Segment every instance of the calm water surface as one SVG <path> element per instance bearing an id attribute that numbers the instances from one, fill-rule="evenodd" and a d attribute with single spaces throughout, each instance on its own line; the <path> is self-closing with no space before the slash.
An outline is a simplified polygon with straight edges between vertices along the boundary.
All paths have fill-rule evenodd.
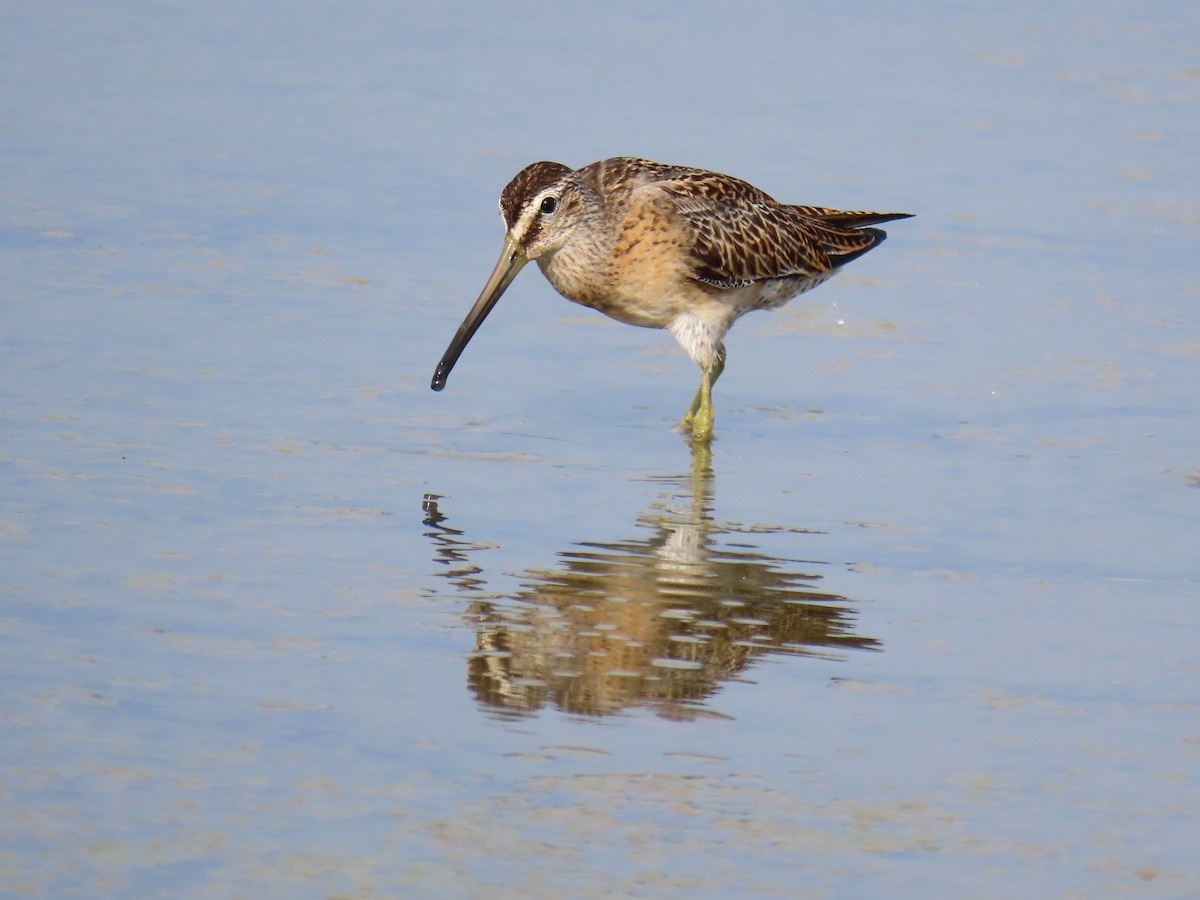
<path id="1" fill-rule="evenodd" d="M 1175 3 L 1019 4 L 988 10 L 921 2 L 833 7 L 606 4 L 568 13 L 552 6 L 258 4 L 183 8 L 69 3 L 0 12 L 0 250 L 6 275 L 0 327 L 0 895 L 19 897 L 841 897 L 1190 896 L 1200 893 L 1199 413 L 1200 15 Z M 745 177 L 786 201 L 916 212 L 849 272 L 781 311 L 745 318 L 731 334 L 711 454 L 695 454 L 672 429 L 698 376 L 667 334 L 623 327 L 558 298 L 534 269 L 524 272 L 470 346 L 442 395 L 427 389 L 433 366 L 492 266 L 502 238 L 495 196 L 516 170 L 539 157 L 580 164 L 622 153 L 709 167 Z"/>

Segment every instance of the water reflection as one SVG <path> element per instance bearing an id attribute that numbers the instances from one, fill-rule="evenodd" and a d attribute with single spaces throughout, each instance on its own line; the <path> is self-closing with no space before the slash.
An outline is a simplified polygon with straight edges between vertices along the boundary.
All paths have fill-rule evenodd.
<path id="1" fill-rule="evenodd" d="M 846 597 L 819 590 L 821 563 L 768 556 L 751 543 L 754 534 L 789 532 L 803 542 L 807 529 L 716 522 L 713 517 L 713 475 L 706 451 L 699 449 L 688 474 L 650 479 L 661 492 L 649 511 L 635 519 L 641 534 L 625 540 L 581 541 L 560 552 L 553 568 L 527 570 L 520 590 L 512 596 L 485 596 L 483 570 L 472 558 L 489 546 L 474 542 L 447 524 L 436 494 L 425 496 L 425 522 L 444 576 L 461 592 L 474 595 L 466 615 L 475 627 L 477 650 L 469 659 L 468 683 L 480 702 L 495 710 L 516 715 L 532 713 L 548 703 L 575 714 L 604 715 L 634 706 L 649 706 L 665 717 L 690 717 L 707 713 L 703 703 L 725 681 L 736 679 L 756 657 L 770 653 L 829 657 L 846 648 L 879 649 L 878 641 L 851 633 L 854 617 Z"/>

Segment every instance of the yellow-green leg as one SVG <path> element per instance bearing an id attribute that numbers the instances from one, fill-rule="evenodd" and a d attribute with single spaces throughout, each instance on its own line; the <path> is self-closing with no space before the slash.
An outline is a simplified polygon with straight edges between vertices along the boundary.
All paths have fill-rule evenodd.
<path id="1" fill-rule="evenodd" d="M 716 358 L 710 369 L 702 368 L 700 387 L 688 410 L 679 424 L 681 430 L 690 431 L 695 441 L 707 442 L 711 439 L 714 421 L 714 413 L 712 401 L 712 388 L 724 369 L 726 356 L 723 344 L 718 345 Z"/>

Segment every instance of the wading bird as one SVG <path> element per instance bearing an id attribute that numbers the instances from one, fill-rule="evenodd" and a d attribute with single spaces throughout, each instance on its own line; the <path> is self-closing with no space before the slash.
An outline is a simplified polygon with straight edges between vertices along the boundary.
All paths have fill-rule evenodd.
<path id="1" fill-rule="evenodd" d="M 829 279 L 846 264 L 885 240 L 886 232 L 870 226 L 910 216 L 905 213 L 882 213 L 782 204 L 744 180 L 702 169 L 662 164 L 635 158 L 611 158 L 576 169 L 554 162 L 535 162 L 524 169 L 503 189 L 499 206 L 507 231 L 500 259 L 437 366 L 431 387 L 440 391 L 467 343 L 523 266 L 533 259 L 560 295 L 627 324 L 668 329 L 701 370 L 701 386 L 679 425 L 698 442 L 708 442 L 713 430 L 712 388 L 725 366 L 724 336 L 739 317 L 752 310 L 776 308 Z"/>

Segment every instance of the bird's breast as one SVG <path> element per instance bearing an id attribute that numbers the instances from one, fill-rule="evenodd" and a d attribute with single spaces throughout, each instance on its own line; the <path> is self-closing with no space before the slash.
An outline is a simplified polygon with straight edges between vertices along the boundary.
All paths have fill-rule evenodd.
<path id="1" fill-rule="evenodd" d="M 646 327 L 665 328 L 683 311 L 703 299 L 704 291 L 690 275 L 690 240 L 678 231 L 678 221 L 673 221 L 668 210 L 644 203 L 617 221 L 609 221 L 606 235 L 583 235 L 567 243 L 556 252 L 538 260 L 543 272 L 557 291 L 570 300 L 595 309 L 621 322 Z"/>

